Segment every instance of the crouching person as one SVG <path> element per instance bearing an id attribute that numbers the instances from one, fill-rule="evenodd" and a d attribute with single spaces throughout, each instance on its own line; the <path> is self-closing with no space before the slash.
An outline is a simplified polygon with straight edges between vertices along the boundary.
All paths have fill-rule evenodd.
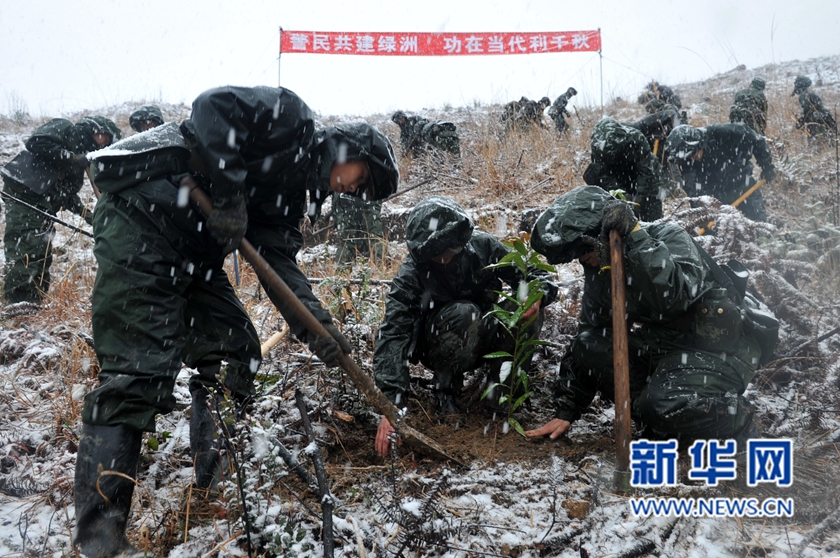
<path id="1" fill-rule="evenodd" d="M 763 346 L 743 323 L 745 312 L 725 273 L 680 226 L 672 223 L 639 223 L 630 206 L 595 185 L 576 188 L 557 199 L 536 223 L 531 245 L 553 264 L 579 260 L 584 270 L 585 283 L 578 332 L 561 364 L 555 390 L 556 417 L 542 427 L 525 432 L 529 436 L 560 437 L 589 405 L 598 390 L 607 401 L 614 398 L 610 273 L 601 267 L 610 264 L 605 240 L 612 229 L 618 231 L 624 239 L 624 258 L 628 323 L 641 325 L 628 333 L 632 418 L 645 424 L 651 435 L 690 443 L 694 439 L 737 439 L 741 448 L 744 440 L 756 436 L 751 407 L 742 395 L 759 365 L 771 356 L 773 347 Z"/>
<path id="2" fill-rule="evenodd" d="M 503 282 L 517 292 L 522 281 L 543 279 L 543 296 L 522 318 L 521 324 L 536 316 L 528 327 L 531 338 L 538 336 L 543 320 L 543 308 L 555 299 L 557 290 L 544 271 L 534 270 L 526 279 L 513 267 L 488 268 L 509 253 L 510 249 L 492 235 L 474 230 L 473 224 L 463 208 L 449 198 L 431 197 L 417 204 L 409 216 L 405 233 L 409 254 L 394 279 L 386 303 L 385 320 L 379 329 L 374 356 L 375 383 L 396 406 L 404 408 L 410 385 L 409 362 L 421 363 L 434 373 L 436 410 L 440 414 L 462 413 L 456 398 L 462 386 L 464 373 L 487 364 L 489 382 L 498 382 L 502 359 L 485 359 L 484 355 L 497 351 L 511 351 L 515 340 L 493 317 L 486 315 L 499 300 Z M 374 445 L 379 455 L 386 455 L 393 426 L 382 416 Z M 493 406 L 498 403 L 500 393 L 489 393 L 485 399 L 486 404 Z"/>

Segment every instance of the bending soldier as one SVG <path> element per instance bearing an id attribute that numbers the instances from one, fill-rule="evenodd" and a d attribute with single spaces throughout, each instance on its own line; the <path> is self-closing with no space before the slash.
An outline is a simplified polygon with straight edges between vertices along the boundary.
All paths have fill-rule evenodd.
<path id="1" fill-rule="evenodd" d="M 662 85 L 653 80 L 647 84 L 646 89 L 639 97 L 638 102 L 645 106 L 653 100 L 658 100 L 665 104 L 670 104 L 677 110 L 682 108 L 680 97 L 668 86 Z"/>
<path id="2" fill-rule="evenodd" d="M 280 309 L 293 333 L 330 367 L 336 364 L 340 351 L 352 350 L 316 297 L 294 259 L 303 242 L 299 226 L 308 206 L 310 219 L 315 217 L 329 192 L 367 194 L 372 200 L 386 197 L 396 189 L 398 173 L 384 138 L 371 127 L 364 127 L 366 150 L 355 153 L 345 133 L 316 135 L 312 110 L 295 94 L 282 88 L 228 86 L 205 91 L 193 102 L 191 118 L 180 125 L 166 123 L 156 134 L 138 134 L 97 158 L 97 182 L 103 192 L 94 221 L 95 253 L 99 266 L 93 292 L 93 330 L 100 367 L 100 386 L 86 395 L 82 412 L 83 426 L 75 467 L 76 541 L 84 555 L 101 557 L 134 556 L 135 550 L 125 537 L 143 431 L 155 431 L 155 415 L 171 412 L 175 402 L 172 394 L 182 362 L 200 372 L 189 379 L 191 392 L 190 447 L 194 457 L 196 485 L 204 489 L 212 485 L 220 466 L 209 389 L 225 388 L 242 407 L 254 393 L 253 379 L 261 361 L 258 335 L 222 269 L 223 259 L 245 236 L 331 335 L 312 339 L 276 292 L 263 284 L 272 302 Z M 206 187 L 213 200 L 213 211 L 207 220 L 188 205 L 186 193 L 190 175 Z M 100 478 L 102 467 L 121 474 Z M 229 363 L 222 374 L 221 361 Z"/>
<path id="3" fill-rule="evenodd" d="M 757 305 L 757 301 L 726 287 L 732 284 L 723 271 L 682 228 L 673 223 L 639 223 L 627 202 L 614 199 L 599 187 L 583 186 L 561 195 L 537 221 L 531 245 L 552 263 L 566 263 L 578 258 L 584 270 L 585 285 L 579 320 L 579 330 L 561 364 L 555 387 L 555 418 L 525 435 L 560 437 L 590 404 L 598 390 L 606 401 L 614 399 L 611 277 L 600 269 L 609 263 L 608 233 L 615 229 L 624 239 L 624 263 L 627 275 L 626 296 L 629 333 L 628 344 L 632 417 L 647 426 L 647 435 L 662 439 L 673 438 L 688 442 L 697 439 L 735 439 L 740 443 L 758 435 L 750 405 L 742 395 L 760 363 L 770 360 L 776 343 L 763 347 L 756 336 L 743 327 L 739 304 Z"/>
<path id="4" fill-rule="evenodd" d="M 2 169 L 5 193 L 54 216 L 62 209 L 72 211 L 90 222 L 93 213 L 86 209 L 78 194 L 83 185 L 85 171 L 89 164 L 86 154 L 109 145 L 121 137 L 121 132 L 114 122 L 102 116 L 94 115 L 85 117 L 75 124 L 65 119 L 54 119 L 38 128 L 25 143 L 26 149 Z M 51 280 L 50 271 L 52 260 L 51 240 L 54 234 L 54 222 L 42 214 L 14 201 L 7 201 L 4 241 L 6 264 L 4 295 L 7 303 L 28 302 L 38 304 L 49 289 Z"/>
<path id="5" fill-rule="evenodd" d="M 799 95 L 799 102 L 802 109 L 802 115 L 798 120 L 796 125 L 797 129 L 804 127 L 811 138 L 831 132 L 837 134 L 838 131 L 836 122 L 832 115 L 823 105 L 821 98 L 815 93 L 809 90 L 812 83 L 811 79 L 806 76 L 798 76 L 795 80 L 795 85 L 794 90 L 791 96 Z"/>
<path id="6" fill-rule="evenodd" d="M 460 157 L 460 143 L 457 131 L 457 127 L 454 123 L 446 121 L 431 121 L 419 116 L 408 116 L 402 111 L 396 111 L 392 117 L 392 121 L 400 127 L 400 136 L 403 153 L 415 157 L 423 153 L 429 147 L 442 151 L 448 152 L 457 157 Z"/>
<path id="7" fill-rule="evenodd" d="M 543 119 L 543 111 L 552 103 L 548 97 L 544 97 L 537 101 L 528 100 L 520 109 L 517 115 L 516 120 L 520 129 L 524 131 L 535 125 L 541 127 L 545 127 Z"/>
<path id="8" fill-rule="evenodd" d="M 772 161 L 772 155 L 764 138 L 743 124 L 718 124 L 699 128 L 683 125 L 674 128 L 668 138 L 666 145 L 668 157 L 677 164 L 683 177 L 685 190 L 689 196 L 711 195 L 726 204 L 731 204 L 757 182 L 752 175 L 754 167 L 750 159 L 754 156 L 761 169 L 761 178 L 771 183 L 775 178 L 776 174 Z M 749 218 L 756 221 L 766 221 L 767 217 L 761 190 L 756 190 L 737 208 Z"/>
<path id="9" fill-rule="evenodd" d="M 665 194 L 667 183 L 662 173 L 659 161 L 652 152 L 650 144 L 640 131 L 627 125 L 623 125 L 611 118 L 604 118 L 596 124 L 591 140 L 591 163 L 584 173 L 583 178 L 587 184 L 600 186 L 606 190 L 623 189 L 639 206 L 642 220 L 652 221 L 662 217 L 662 198 Z"/>
<path id="10" fill-rule="evenodd" d="M 554 122 L 557 130 L 560 135 L 569 129 L 569 125 L 563 115 L 567 115 L 571 117 L 571 115 L 566 108 L 568 103 L 577 93 L 576 89 L 572 87 L 569 87 L 566 92 L 560 95 L 548 109 L 548 115 Z"/>

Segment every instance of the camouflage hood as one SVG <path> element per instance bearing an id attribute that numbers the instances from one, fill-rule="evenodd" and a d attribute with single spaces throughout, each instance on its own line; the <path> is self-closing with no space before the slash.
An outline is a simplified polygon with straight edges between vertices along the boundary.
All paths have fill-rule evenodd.
<path id="1" fill-rule="evenodd" d="M 140 127 L 143 122 L 153 122 L 157 126 L 164 124 L 164 120 L 161 110 L 155 105 L 148 104 L 142 106 L 137 109 L 130 115 L 129 122 L 131 128 L 138 132 L 141 131 Z"/>
<path id="2" fill-rule="evenodd" d="M 602 163 L 610 164 L 636 153 L 647 145 L 647 141 L 638 130 L 624 125 L 611 118 L 607 117 L 598 122 L 594 128 L 591 140 L 591 149 L 594 156 L 596 153 Z"/>
<path id="3" fill-rule="evenodd" d="M 316 132 L 314 153 L 318 153 L 316 166 L 318 190 L 329 191 L 329 177 L 333 163 L 354 161 L 367 158 L 368 159 L 374 187 L 365 189 L 363 195 L 368 202 L 385 199 L 397 191 L 399 176 L 395 155 L 389 140 L 375 128 L 365 123 L 353 123 L 327 127 Z"/>
<path id="4" fill-rule="evenodd" d="M 544 255 L 550 264 L 568 263 L 594 250 L 585 237 L 597 238 L 600 231 L 600 225 L 604 204 L 613 197 L 605 190 L 597 186 L 581 186 L 559 197 L 537 220 L 531 238 L 531 246 L 539 253 Z"/>
<path id="5" fill-rule="evenodd" d="M 672 130 L 668 136 L 666 144 L 666 150 L 671 158 L 678 162 L 683 162 L 687 161 L 701 149 L 705 149 L 705 128 L 695 128 L 689 125 L 679 125 Z"/>
<path id="6" fill-rule="evenodd" d="M 86 133 L 92 138 L 95 133 L 103 133 L 109 135 L 112 143 L 120 140 L 122 135 L 118 126 L 112 121 L 104 116 L 96 115 L 91 115 L 83 118 L 74 126 Z"/>
<path id="7" fill-rule="evenodd" d="M 465 246 L 472 236 L 473 230 L 473 223 L 462 207 L 449 198 L 433 196 L 418 203 L 410 213 L 406 227 L 406 240 L 409 251 L 414 260 L 419 264 L 426 263 L 449 248 Z"/>

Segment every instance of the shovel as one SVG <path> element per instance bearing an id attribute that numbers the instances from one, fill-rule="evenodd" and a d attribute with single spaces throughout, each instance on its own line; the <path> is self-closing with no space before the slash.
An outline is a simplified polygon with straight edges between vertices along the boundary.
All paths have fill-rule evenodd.
<path id="1" fill-rule="evenodd" d="M 751 187 L 739 197 L 739 198 L 732 202 L 731 206 L 736 207 L 742 203 L 757 190 L 766 183 L 766 179 L 760 179 L 756 184 Z M 697 230 L 697 235 L 701 236 L 714 227 L 715 223 L 714 221 L 710 221 L 706 227 L 702 227 Z"/>
<path id="2" fill-rule="evenodd" d="M 609 239 L 610 243 L 610 259 L 612 286 L 612 316 L 614 367 L 616 462 L 614 474 L 614 485 L 617 492 L 626 493 L 631 492 L 630 453 L 630 444 L 632 436 L 632 427 L 630 405 L 628 336 L 626 317 L 625 277 L 623 263 L 623 241 L 621 235 L 615 230 L 611 230 Z"/>
<path id="3" fill-rule="evenodd" d="M 406 424 L 398 414 L 398 410 L 376 386 L 372 380 L 362 371 L 349 355 L 341 352 L 339 356 L 339 365 L 380 414 L 384 415 L 405 441 L 419 452 L 434 457 L 449 460 L 463 466 L 463 462 L 447 453 L 439 444 Z M 278 310 L 284 315 L 292 316 L 299 320 L 311 335 L 317 337 L 331 337 L 322 325 L 303 304 L 283 280 L 257 251 L 247 239 L 243 238 L 238 248 L 243 257 L 251 264 L 257 275 L 284 302 Z M 187 177 L 181 180 L 181 185 L 190 188 L 190 199 L 206 217 L 212 212 L 212 202 L 205 192 L 199 188 L 193 177 Z"/>

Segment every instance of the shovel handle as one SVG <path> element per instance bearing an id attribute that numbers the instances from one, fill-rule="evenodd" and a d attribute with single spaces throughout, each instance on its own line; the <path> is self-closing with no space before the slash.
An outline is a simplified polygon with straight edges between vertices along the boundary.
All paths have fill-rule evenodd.
<path id="1" fill-rule="evenodd" d="M 258 277 L 266 283 L 271 290 L 275 292 L 282 301 L 281 314 L 288 314 L 298 319 L 310 334 L 315 337 L 332 337 L 319 321 L 297 297 L 285 282 L 258 252 L 248 240 L 243 237 L 238 248 L 243 257 L 250 263 Z M 350 356 L 341 352 L 339 359 L 340 366 L 351 378 L 356 385 L 366 394 L 373 405 L 393 424 L 398 424 L 397 409 L 381 392 L 367 375 L 363 373 Z M 182 180 L 182 184 L 190 188 L 190 199 L 206 217 L 212 211 L 212 202 L 205 192 L 199 188 L 191 176 Z"/>
<path id="2" fill-rule="evenodd" d="M 440 445 L 400 420 L 397 408 L 376 386 L 369 376 L 364 373 L 350 356 L 341 351 L 338 358 L 340 366 L 359 390 L 363 392 L 369 401 L 391 424 L 408 443 L 429 454 L 464 465 L 462 461 L 448 454 Z M 238 248 L 243 257 L 250 263 L 258 277 L 267 284 L 269 288 L 277 294 L 282 303 L 278 308 L 281 314 L 296 317 L 311 335 L 318 337 L 331 337 L 323 326 L 247 239 L 243 238 Z M 194 179 L 188 176 L 181 180 L 181 186 L 190 188 L 190 199 L 206 217 L 212 212 L 212 202 L 205 192 L 199 188 Z"/>
<path id="3" fill-rule="evenodd" d="M 612 289 L 612 309 L 615 405 L 616 425 L 616 472 L 628 472 L 630 464 L 630 443 L 632 436 L 632 425 L 630 408 L 628 331 L 627 330 L 625 280 L 623 256 L 623 238 L 614 228 L 610 233 L 610 249 Z"/>

